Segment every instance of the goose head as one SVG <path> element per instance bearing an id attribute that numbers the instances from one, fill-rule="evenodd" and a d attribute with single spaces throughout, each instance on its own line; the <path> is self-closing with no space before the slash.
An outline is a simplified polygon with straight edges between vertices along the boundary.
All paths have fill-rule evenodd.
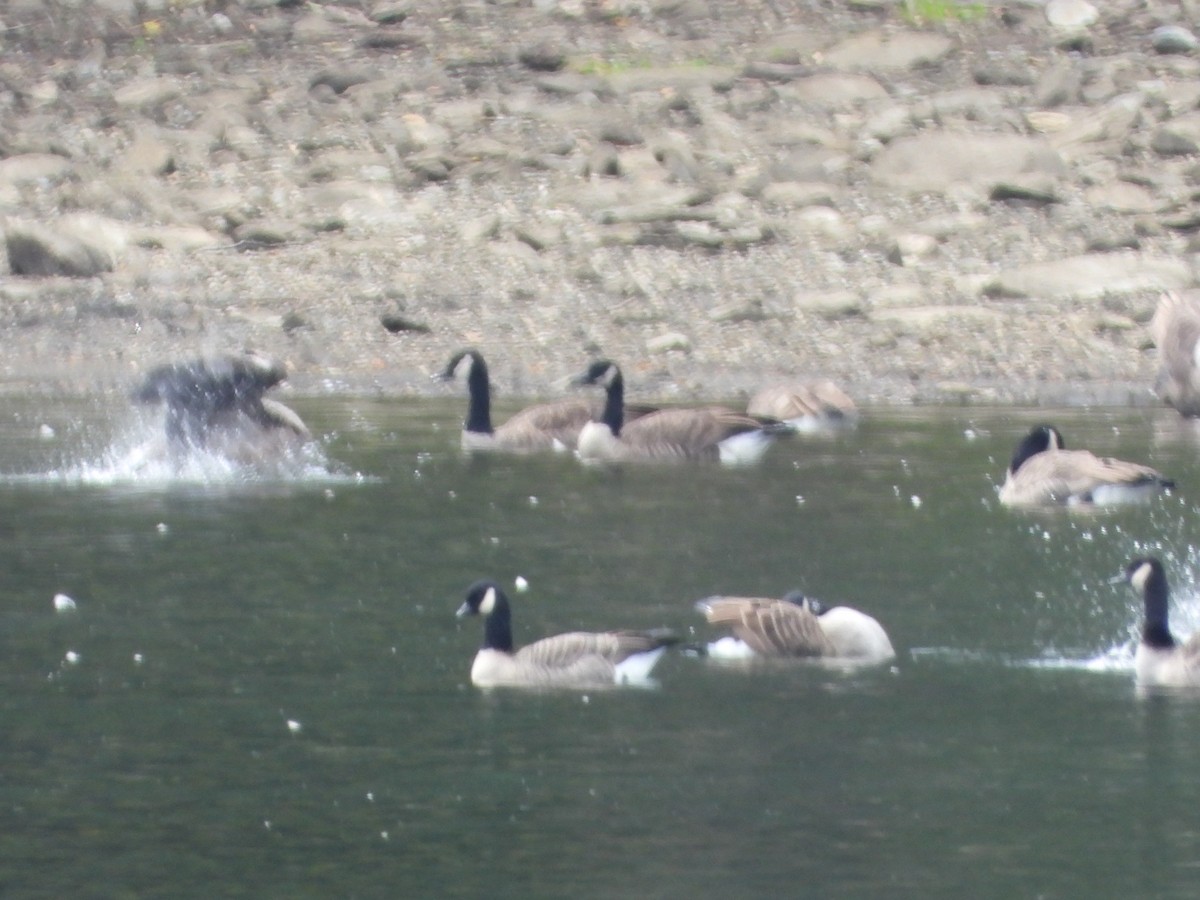
<path id="1" fill-rule="evenodd" d="M 1067 449 L 1060 431 L 1053 426 L 1042 424 L 1034 427 L 1021 441 L 1016 448 L 1009 467 L 1009 473 L 1016 472 L 1024 462 L 1036 454 L 1049 450 L 1058 450 Z"/>
<path id="2" fill-rule="evenodd" d="M 455 614 L 457 618 L 478 615 L 485 617 L 485 638 L 484 647 L 509 652 L 513 649 L 511 630 L 511 616 L 508 598 L 497 582 L 489 580 L 481 580 L 474 583 L 469 587 L 464 601 Z"/>
<path id="3" fill-rule="evenodd" d="M 782 600 L 807 610 L 817 617 L 821 616 L 830 609 L 823 603 L 815 598 L 807 596 L 800 590 L 792 590 L 783 595 Z"/>
<path id="4" fill-rule="evenodd" d="M 619 367 L 611 360 L 599 360 L 592 363 L 585 372 L 573 379 L 573 383 L 578 386 L 598 385 L 606 390 L 606 401 L 599 421 L 610 430 L 614 436 L 619 435 L 624 424 L 624 389 L 623 376 Z"/>
<path id="5" fill-rule="evenodd" d="M 586 371 L 573 379 L 572 383 L 578 386 L 588 386 L 597 385 L 606 389 L 623 381 L 623 377 L 619 368 L 616 364 L 608 360 L 598 360 L 590 365 Z"/>
<path id="6" fill-rule="evenodd" d="M 469 383 L 474 379 L 482 376 L 486 381 L 487 375 L 487 367 L 481 354 L 476 349 L 464 349 L 454 354 L 442 371 L 435 374 L 432 379 L 440 381 L 451 381 L 461 378 Z"/>

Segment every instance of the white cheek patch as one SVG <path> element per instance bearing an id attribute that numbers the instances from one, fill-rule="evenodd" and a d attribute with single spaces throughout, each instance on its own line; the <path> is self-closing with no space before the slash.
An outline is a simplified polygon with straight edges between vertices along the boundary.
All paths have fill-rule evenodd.
<path id="1" fill-rule="evenodd" d="M 457 364 L 454 368 L 453 373 L 455 378 L 464 380 L 468 378 L 472 370 L 474 363 L 473 357 L 465 355 Z"/>
<path id="2" fill-rule="evenodd" d="M 479 606 L 479 613 L 486 616 L 491 614 L 495 606 L 495 588 L 488 588 Z"/>
<path id="3" fill-rule="evenodd" d="M 1130 579 L 1131 584 L 1137 591 L 1142 591 L 1149 576 L 1151 571 L 1151 566 L 1147 563 L 1142 563 L 1135 571 Z"/>

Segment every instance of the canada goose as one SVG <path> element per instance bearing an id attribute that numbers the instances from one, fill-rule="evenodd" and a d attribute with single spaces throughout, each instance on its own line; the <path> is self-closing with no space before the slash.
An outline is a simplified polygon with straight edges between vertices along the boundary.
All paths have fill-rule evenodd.
<path id="1" fill-rule="evenodd" d="M 772 385 L 763 388 L 753 395 L 747 406 L 747 412 L 752 415 L 770 417 L 785 422 L 798 431 L 813 432 L 855 425 L 860 415 L 854 401 L 829 379 L 806 383 Z"/>
<path id="2" fill-rule="evenodd" d="M 1067 450 L 1060 432 L 1051 425 L 1037 425 L 1023 438 L 1016 448 L 999 494 L 1000 503 L 1017 506 L 1052 505 L 1106 505 L 1144 501 L 1163 490 L 1173 487 L 1174 483 L 1148 466 L 1106 457 L 1098 457 L 1086 450 Z"/>
<path id="3" fill-rule="evenodd" d="M 462 432 L 462 447 L 466 450 L 499 450 L 512 452 L 559 451 L 575 449 L 580 431 L 600 409 L 599 405 L 584 399 L 572 398 L 526 407 L 497 428 L 493 428 L 491 419 L 490 384 L 487 365 L 478 350 L 466 349 L 455 354 L 442 372 L 434 377 L 447 382 L 461 376 L 467 383 L 469 395 L 468 409 Z"/>
<path id="4" fill-rule="evenodd" d="M 204 357 L 180 363 L 165 364 L 152 370 L 132 394 L 134 401 L 142 403 L 162 402 L 166 408 L 166 433 L 169 449 L 173 452 L 190 449 L 216 449 L 231 452 L 240 445 L 249 445 L 261 438 L 266 446 L 271 440 L 301 442 L 311 439 L 310 432 L 298 415 L 282 403 L 264 398 L 265 392 L 286 378 L 286 369 L 281 362 L 251 352 Z"/>
<path id="5" fill-rule="evenodd" d="M 1143 595 L 1144 615 L 1141 637 L 1135 655 L 1135 677 L 1139 684 L 1150 686 L 1177 686 L 1200 685 L 1200 632 L 1194 634 L 1181 644 L 1172 637 L 1168 624 L 1168 584 L 1162 564 L 1157 558 L 1136 558 L 1129 563 L 1122 578 Z"/>
<path id="6" fill-rule="evenodd" d="M 840 606 L 830 608 L 798 591 L 791 591 L 781 599 L 715 596 L 698 601 L 694 606 L 711 624 L 730 627 L 733 635 L 708 646 L 709 655 L 722 658 L 744 658 L 748 656 L 783 657 L 817 657 L 840 661 L 879 663 L 894 658 L 895 652 L 885 630 L 873 617 L 852 608 Z"/>
<path id="7" fill-rule="evenodd" d="M 1200 297 L 1193 293 L 1185 295 L 1168 292 L 1162 295 L 1150 324 L 1151 335 L 1160 355 L 1160 368 L 1156 387 L 1161 399 L 1185 417 L 1200 417 Z"/>
<path id="8" fill-rule="evenodd" d="M 595 688 L 610 685 L 644 683 L 667 646 L 677 642 L 677 638 L 667 630 L 595 632 L 570 632 L 544 638 L 513 652 L 509 599 L 495 581 L 483 580 L 471 585 L 456 616 L 481 615 L 485 617 L 484 643 L 476 655 L 471 670 L 471 682 L 480 687 L 506 686 Z"/>
<path id="9" fill-rule="evenodd" d="M 717 460 L 726 464 L 752 463 L 760 459 L 774 437 L 792 430 L 775 419 L 753 416 L 720 406 L 658 410 L 626 423 L 623 374 L 614 362 L 603 360 L 594 363 L 574 381 L 582 385 L 601 385 L 607 390 L 601 417 L 586 424 L 580 432 L 577 455 L 584 461 L 689 460 Z"/>

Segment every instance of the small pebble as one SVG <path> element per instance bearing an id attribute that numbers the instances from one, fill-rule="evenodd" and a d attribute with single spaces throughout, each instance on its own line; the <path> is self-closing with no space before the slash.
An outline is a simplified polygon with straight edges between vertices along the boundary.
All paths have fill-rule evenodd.
<path id="1" fill-rule="evenodd" d="M 144 657 L 142 653 L 133 653 L 133 662 L 137 665 L 141 665 L 144 661 Z"/>
<path id="2" fill-rule="evenodd" d="M 56 435 L 55 429 L 51 426 L 47 424 L 42 424 L 39 428 L 38 433 L 40 438 L 44 440 L 52 440 Z"/>
<path id="3" fill-rule="evenodd" d="M 913 495 L 910 499 L 911 503 L 914 508 L 919 508 L 922 504 L 921 498 L 917 495 Z"/>
<path id="4" fill-rule="evenodd" d="M 73 651 L 67 651 L 64 658 L 66 663 L 71 665 L 75 665 L 79 663 L 81 658 L 77 652 Z"/>
<path id="5" fill-rule="evenodd" d="M 58 612 L 67 612 L 76 610 L 77 606 L 75 601 L 66 594 L 59 593 L 54 595 L 53 602 L 54 609 Z"/>
<path id="6" fill-rule="evenodd" d="M 160 534 L 167 534 L 170 529 L 168 525 L 163 522 L 161 522 L 156 525 L 156 531 Z"/>
<path id="7" fill-rule="evenodd" d="M 302 731 L 303 725 L 298 721 L 289 719 L 286 724 L 290 732 L 294 734 Z"/>
<path id="8" fill-rule="evenodd" d="M 517 592 L 525 592 L 528 588 L 528 581 L 522 576 L 518 575 L 514 581 L 514 585 Z"/>

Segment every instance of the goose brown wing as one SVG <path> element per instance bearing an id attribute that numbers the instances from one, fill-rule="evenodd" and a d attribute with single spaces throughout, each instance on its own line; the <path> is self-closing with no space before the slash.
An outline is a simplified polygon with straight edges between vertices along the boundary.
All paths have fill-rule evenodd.
<path id="1" fill-rule="evenodd" d="M 852 399 L 838 388 L 832 381 L 825 380 L 817 382 L 793 385 L 776 385 L 763 388 L 751 400 L 747 407 L 748 414 L 772 417 L 782 420 L 810 417 L 822 417 L 852 415 L 856 408 Z"/>
<path id="2" fill-rule="evenodd" d="M 1157 482 L 1166 483 L 1167 479 L 1151 467 L 1109 457 L 1098 457 L 1086 450 L 1058 450 L 1039 453 L 1029 458 L 1006 483 L 1001 496 L 1011 503 L 1065 503 L 1075 497 L 1085 497 L 1097 488 L 1106 485 L 1124 485 L 1133 486 Z"/>
<path id="3" fill-rule="evenodd" d="M 512 447 L 548 447 L 556 440 L 571 449 L 576 446 L 579 431 L 596 413 L 596 404 L 584 399 L 565 399 L 528 407 L 515 414 L 496 430 L 497 438 Z"/>
<path id="4" fill-rule="evenodd" d="M 660 410 L 629 422 L 621 432 L 621 440 L 640 455 L 696 459 L 719 459 L 719 442 L 738 434 L 760 429 L 766 424 L 762 419 L 724 407 L 704 407 L 698 408 Z"/>
<path id="5" fill-rule="evenodd" d="M 766 656 L 825 656 L 834 654 L 834 648 L 822 629 L 817 617 L 809 609 L 786 601 L 766 598 L 714 597 L 702 602 L 701 608 L 711 624 L 728 627 L 736 638 L 740 639 L 758 654 Z"/>
<path id="6" fill-rule="evenodd" d="M 614 665 L 637 653 L 647 652 L 677 641 L 670 632 L 644 631 L 615 631 L 610 632 L 570 632 L 551 636 L 522 647 L 515 655 L 518 660 L 547 668 L 565 668 L 573 666 L 588 657 L 595 657 Z"/>

